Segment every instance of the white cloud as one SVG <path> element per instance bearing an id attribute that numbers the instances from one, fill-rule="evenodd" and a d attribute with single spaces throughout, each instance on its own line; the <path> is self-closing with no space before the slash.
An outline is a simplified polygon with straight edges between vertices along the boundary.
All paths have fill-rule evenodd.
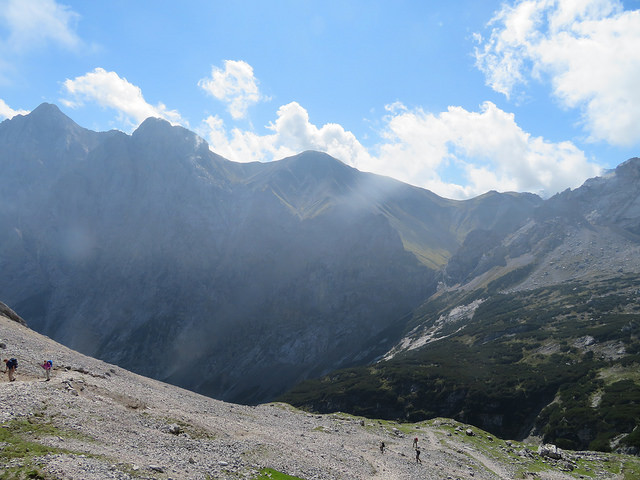
<path id="1" fill-rule="evenodd" d="M 206 119 L 200 133 L 208 140 L 213 150 L 231 160 L 240 162 L 259 161 L 270 161 L 299 153 L 305 150 L 317 150 L 325 152 L 346 163 L 356 166 L 369 163 L 369 155 L 353 134 L 337 124 L 327 124 L 321 127 L 317 127 L 309 121 L 308 112 L 295 101 L 280 107 L 277 113 L 277 120 L 266 127 L 273 133 L 260 135 L 235 128 L 228 132 L 222 120 L 215 115 Z"/>
<path id="2" fill-rule="evenodd" d="M 224 125 L 224 121 L 217 116 L 209 116 L 198 130 L 198 133 L 209 141 L 210 149 L 230 160 L 238 162 L 267 161 L 274 160 L 276 148 L 273 146 L 274 140 L 272 135 L 261 136 L 249 131 L 243 131 L 238 128 L 234 128 L 229 133 Z"/>
<path id="3" fill-rule="evenodd" d="M 10 33 L 4 44 L 4 48 L 14 51 L 22 51 L 46 45 L 52 42 L 67 48 L 77 48 L 81 43 L 80 39 L 75 32 L 75 25 L 79 18 L 79 15 L 66 6 L 57 3 L 53 0 L 6 0 L 0 11 L 0 22 L 6 24 Z"/>
<path id="4" fill-rule="evenodd" d="M 15 110 L 9 107 L 4 100 L 0 99 L 0 119 L 10 119 L 17 115 L 25 115 L 29 113 L 28 111 L 24 110 Z"/>
<path id="5" fill-rule="evenodd" d="M 530 78 L 550 79 L 554 96 L 567 108 L 581 108 L 582 120 L 592 140 L 602 140 L 618 146 L 630 146 L 640 142 L 640 110 L 636 108 L 640 101 L 640 90 L 637 85 L 640 77 L 640 10 L 624 11 L 621 3 L 616 0 L 557 1 L 553 0 L 520 0 L 513 6 L 506 5 L 495 16 L 490 24 L 493 28 L 490 36 L 476 51 L 477 66 L 485 73 L 488 84 L 495 90 L 509 96 Z"/>
<path id="6" fill-rule="evenodd" d="M 524 132 L 515 121 L 514 115 L 503 111 L 490 102 L 485 102 L 478 112 L 470 112 L 460 107 L 452 107 L 436 116 L 418 109 L 411 111 L 396 106 L 391 109 L 384 134 L 387 141 L 382 144 L 374 166 L 376 171 L 428 189 L 450 198 L 466 198 L 484 193 L 489 190 L 508 191 L 528 191 L 547 196 L 565 188 L 578 186 L 586 179 L 599 173 L 599 167 L 587 161 L 583 152 L 570 142 L 552 143 Z M 452 181 L 444 181 L 446 171 L 452 165 L 462 176 Z"/>
<path id="7" fill-rule="evenodd" d="M 252 67 L 246 62 L 242 61 L 224 60 L 224 70 L 213 66 L 210 78 L 201 79 L 198 84 L 201 88 L 217 99 L 227 104 L 227 108 L 234 119 L 244 118 L 250 106 L 259 102 L 263 98 L 258 89 L 258 83 L 254 75 Z"/>
<path id="8" fill-rule="evenodd" d="M 447 198 L 470 198 L 490 190 L 507 191 L 528 191 L 547 196 L 570 187 L 579 186 L 585 179 L 599 174 L 600 168 L 586 159 L 583 152 L 570 142 L 552 143 L 524 132 L 515 121 L 514 115 L 503 111 L 490 102 L 483 104 L 479 112 L 470 112 L 460 107 L 452 107 L 436 116 L 420 109 L 410 110 L 398 103 L 387 107 L 389 113 L 385 120 L 385 127 L 381 134 L 382 142 L 370 152 L 349 132 L 339 125 L 329 124 L 319 127 L 310 122 L 308 112 L 297 103 L 293 102 L 279 108 L 276 121 L 267 127 L 273 132 L 264 136 L 234 128 L 228 133 L 220 117 L 209 117 L 200 132 L 209 142 L 212 150 L 234 161 L 269 161 L 295 154 L 308 149 L 323 151 L 359 169 L 393 177 L 402 181 L 425 188 Z M 452 166 L 460 174 L 452 179 L 448 170 Z"/>
<path id="9" fill-rule="evenodd" d="M 115 72 L 110 72 L 97 67 L 95 70 L 72 80 L 67 78 L 64 83 L 64 87 L 69 94 L 68 98 L 61 100 L 64 104 L 72 108 L 77 108 L 87 102 L 94 102 L 103 107 L 111 108 L 119 112 L 119 120 L 132 129 L 149 117 L 156 117 L 165 119 L 175 124 L 183 124 L 180 114 L 174 110 L 168 110 L 164 104 L 152 105 L 145 100 L 139 87 L 128 82 L 126 78 L 122 78 Z"/>
<path id="10" fill-rule="evenodd" d="M 345 162 L 355 166 L 369 161 L 369 156 L 365 149 L 351 132 L 345 130 L 342 126 L 332 123 L 326 124 L 319 128 L 310 122 L 308 112 L 296 102 L 292 102 L 279 108 L 275 123 L 270 124 L 268 128 L 274 132 L 274 145 L 278 149 L 276 153 L 289 150 L 298 153 L 305 150 L 318 150 L 323 151 Z"/>

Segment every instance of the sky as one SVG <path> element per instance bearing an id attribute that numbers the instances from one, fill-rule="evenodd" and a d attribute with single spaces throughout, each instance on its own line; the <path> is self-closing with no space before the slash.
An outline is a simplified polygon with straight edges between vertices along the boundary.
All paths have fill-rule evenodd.
<path id="1" fill-rule="evenodd" d="M 0 121 L 30 112 L 43 102 L 54 103 L 80 126 L 97 131 L 117 129 L 131 134 L 148 116 L 159 117 L 194 131 L 208 142 L 212 151 L 235 162 L 274 161 L 308 150 L 323 151 L 360 170 L 389 176 L 451 199 L 468 199 L 492 190 L 536 193 L 545 198 L 597 176 L 640 153 L 640 0 L 455 0 L 327 0 L 323 2 L 300 0 L 198 0 L 170 1 L 112 0 L 108 1 L 0 0 Z"/>

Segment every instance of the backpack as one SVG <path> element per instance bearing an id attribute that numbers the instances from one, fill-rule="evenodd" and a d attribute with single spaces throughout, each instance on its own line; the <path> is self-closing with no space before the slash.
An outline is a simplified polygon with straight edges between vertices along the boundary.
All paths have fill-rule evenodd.
<path id="1" fill-rule="evenodd" d="M 48 360 L 47 359 L 46 364 L 50 370 L 53 366 L 53 362 L 50 360 Z"/>
<path id="2" fill-rule="evenodd" d="M 17 369 L 18 363 L 17 359 L 15 358 L 11 358 L 7 364 L 8 369 L 9 368 L 13 368 Z"/>

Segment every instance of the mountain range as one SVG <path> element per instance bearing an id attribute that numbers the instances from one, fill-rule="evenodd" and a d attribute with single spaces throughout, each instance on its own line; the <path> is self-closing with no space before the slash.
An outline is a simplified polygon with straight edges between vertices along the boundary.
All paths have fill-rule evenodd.
<path id="1" fill-rule="evenodd" d="M 27 115 L 18 115 L 0 124 L 0 165 L 5 186 L 0 192 L 0 269 L 0 298 L 38 331 L 70 347 L 128 369 L 220 399 L 252 404 L 275 398 L 307 379 L 318 378 L 340 369 L 386 362 L 424 349 L 451 334 L 442 318 L 461 318 L 465 323 L 486 300 L 576 282 L 604 282 L 624 276 L 635 278 L 640 270 L 640 159 L 630 159 L 611 172 L 545 200 L 533 194 L 492 192 L 460 202 L 384 177 L 358 171 L 325 154 L 310 151 L 272 163 L 233 163 L 212 152 L 207 143 L 193 132 L 158 119 L 148 118 L 130 136 L 118 131 L 96 132 L 80 127 L 53 105 L 44 103 Z M 433 311 L 434 301 L 447 303 Z M 553 401 L 551 389 L 544 401 Z"/>
<path id="2" fill-rule="evenodd" d="M 528 220 L 504 236 L 492 229 L 472 230 L 441 272 L 440 288 L 413 312 L 396 344 L 377 362 L 340 370 L 300 384 L 279 399 L 307 409 L 320 412 L 344 411 L 360 415 L 412 420 L 444 416 L 478 425 L 494 433 L 513 438 L 538 437 L 564 447 L 637 454 L 640 450 L 640 236 L 640 159 L 634 158 L 575 190 L 567 190 L 537 205 Z"/>

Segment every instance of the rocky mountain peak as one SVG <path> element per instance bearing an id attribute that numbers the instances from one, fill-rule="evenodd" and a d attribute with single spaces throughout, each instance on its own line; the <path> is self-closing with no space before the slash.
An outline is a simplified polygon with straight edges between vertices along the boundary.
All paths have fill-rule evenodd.
<path id="1" fill-rule="evenodd" d="M 211 158 L 214 154 L 210 151 L 208 143 L 195 133 L 180 126 L 173 125 L 167 121 L 159 118 L 149 118 L 143 121 L 140 126 L 131 134 L 132 146 L 136 151 L 139 158 L 146 157 L 156 165 L 167 162 L 171 163 L 193 161 L 200 162 L 202 158 Z"/>
<path id="2" fill-rule="evenodd" d="M 63 113 L 55 105 L 44 103 L 28 114 L 16 116 L 0 124 L 0 166 L 3 172 L 3 180 L 14 187 L 12 196 L 19 198 L 22 192 L 29 197 L 29 191 L 39 192 L 54 184 L 65 169 L 86 160 L 88 152 L 99 144 L 102 139 L 107 137 L 109 133 L 96 133 L 81 127 Z"/>
<path id="3" fill-rule="evenodd" d="M 640 178 L 640 157 L 635 157 L 626 161 L 621 164 L 615 169 L 615 173 L 617 176 L 624 177 L 629 181 L 634 181 Z"/>
<path id="4" fill-rule="evenodd" d="M 337 182 L 347 181 L 351 178 L 355 170 L 337 159 L 323 152 L 315 151 L 306 151 L 297 155 L 283 159 L 277 162 L 276 170 L 282 171 L 285 170 L 293 175 L 296 179 L 303 180 L 311 180 L 315 182 L 323 181 L 327 180 Z"/>
<path id="5" fill-rule="evenodd" d="M 9 121 L 5 121 L 2 126 L 10 130 L 12 135 L 19 135 L 23 136 L 37 134 L 43 137 L 47 138 L 55 136 L 61 136 L 65 137 L 72 133 L 76 133 L 80 130 L 84 130 L 60 110 L 55 104 L 43 103 L 27 115 L 18 115 L 14 117 Z"/>
<path id="6" fill-rule="evenodd" d="M 149 117 L 142 122 L 132 134 L 133 137 L 145 135 L 149 135 L 170 134 L 173 127 L 169 121 L 159 118 L 153 117 Z"/>
<path id="7" fill-rule="evenodd" d="M 54 104 L 44 102 L 34 109 L 29 115 L 33 119 L 61 120 L 64 122 L 74 122 L 60 110 L 58 106 Z"/>

